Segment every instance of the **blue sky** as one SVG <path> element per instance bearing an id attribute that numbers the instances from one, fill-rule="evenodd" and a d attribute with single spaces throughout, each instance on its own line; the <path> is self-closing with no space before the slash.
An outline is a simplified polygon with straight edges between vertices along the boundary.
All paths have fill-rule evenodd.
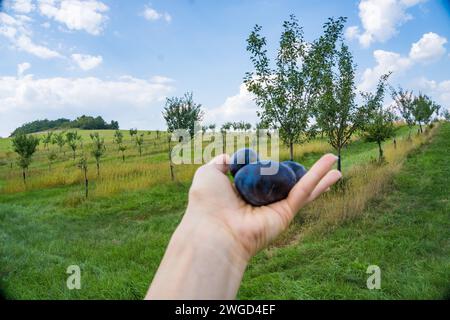
<path id="1" fill-rule="evenodd" d="M 242 84 L 243 75 L 251 69 L 245 41 L 254 24 L 260 24 L 267 39 L 269 52 L 273 55 L 277 46 L 283 20 L 295 13 L 303 27 L 306 39 L 311 41 L 320 34 L 322 25 L 328 17 L 347 16 L 346 37 L 358 65 L 357 87 L 362 90 L 371 90 L 382 72 L 393 71 L 392 84 L 428 93 L 442 105 L 450 108 L 450 7 L 447 1 L 432 0 L 288 1 L 246 1 L 168 0 L 164 1 L 72 0 L 5 0 L 0 18 L 0 136 L 6 136 L 16 127 L 24 122 L 43 118 L 74 117 L 82 114 L 101 115 L 107 120 L 118 120 L 122 128 L 161 129 L 165 128 L 161 113 L 166 97 L 193 90 L 195 99 L 204 106 L 206 123 L 240 120 L 256 121 L 256 109 L 251 96 Z"/>

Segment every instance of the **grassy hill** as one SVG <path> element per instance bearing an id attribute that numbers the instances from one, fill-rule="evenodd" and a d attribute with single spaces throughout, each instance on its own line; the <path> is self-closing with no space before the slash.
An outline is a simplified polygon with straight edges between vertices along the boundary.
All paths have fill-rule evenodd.
<path id="1" fill-rule="evenodd" d="M 239 294 L 239 298 L 276 299 L 450 299 L 450 205 L 449 201 L 450 189 L 449 185 L 450 177 L 450 123 L 445 123 L 431 143 L 409 156 L 403 168 L 383 195 L 371 201 L 368 209 L 358 218 L 346 223 L 329 234 L 319 233 L 303 238 L 301 242 L 282 248 L 276 248 L 260 255 L 254 260 L 246 274 Z M 367 277 L 366 270 L 369 265 L 378 265 L 381 270 L 381 290 L 368 290 L 366 286 Z"/>
<path id="2" fill-rule="evenodd" d="M 112 140 L 112 131 L 99 131 L 107 142 L 107 152 L 102 161 L 102 175 L 97 179 L 92 158 L 90 162 L 91 198 L 83 199 L 81 174 L 67 147 L 49 171 L 47 160 L 48 151 L 41 146 L 29 171 L 30 179 L 26 188 L 20 179 L 20 169 L 8 166 L 12 161 L 9 139 L 0 139 L 0 211 L 0 286 L 9 298 L 52 298 L 63 299 L 114 298 L 138 299 L 142 298 L 159 263 L 171 234 L 181 218 L 186 205 L 187 193 L 196 166 L 175 166 L 176 182 L 170 181 L 166 136 L 156 137 L 155 131 L 145 135 L 144 155 L 140 157 L 128 133 L 123 134 L 128 147 L 125 164 L 121 159 Z M 398 145 L 395 149 L 391 141 L 385 144 L 388 164 L 380 166 L 370 161 L 377 156 L 377 145 L 356 140 L 343 152 L 343 166 L 349 189 L 344 197 L 338 190 L 334 190 L 303 210 L 292 226 L 273 246 L 257 255 L 252 261 L 239 294 L 240 298 L 364 298 L 444 297 L 448 278 L 448 240 L 444 231 L 448 229 L 448 201 L 442 198 L 445 190 L 444 181 L 448 180 L 448 143 L 450 136 L 450 127 L 448 123 L 440 126 L 431 144 L 423 146 L 433 135 L 433 131 L 407 142 L 407 128 L 401 127 L 397 135 Z M 296 146 L 296 159 L 309 167 L 321 154 L 332 150 L 324 140 L 319 139 L 302 146 Z M 382 270 L 382 290 L 376 292 L 365 289 L 366 269 L 368 264 L 378 264 Z M 66 289 L 66 268 L 74 263 L 82 269 L 82 290 Z M 84 137 L 84 152 L 89 153 L 89 131 L 79 131 Z M 288 149 L 282 148 L 281 159 L 287 158 Z M 408 157 L 417 147 L 421 150 Z M 423 261 L 433 262 L 425 266 Z"/>

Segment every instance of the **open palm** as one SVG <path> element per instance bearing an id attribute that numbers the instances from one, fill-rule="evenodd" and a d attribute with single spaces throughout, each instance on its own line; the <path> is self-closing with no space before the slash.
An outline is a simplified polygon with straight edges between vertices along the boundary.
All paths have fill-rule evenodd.
<path id="1" fill-rule="evenodd" d="M 199 168 L 196 173 L 189 194 L 189 205 L 185 217 L 204 230 L 209 230 L 229 236 L 240 245 L 245 255 L 252 256 L 259 250 L 266 246 L 282 232 L 286 229 L 298 211 L 305 205 L 317 197 L 341 178 L 340 172 L 332 168 L 337 159 L 333 154 L 327 154 L 320 158 L 299 182 L 293 188 L 286 199 L 277 202 L 266 206 L 256 207 L 246 203 L 239 195 L 227 175 L 229 159 L 227 155 L 220 155 L 207 164 Z"/>

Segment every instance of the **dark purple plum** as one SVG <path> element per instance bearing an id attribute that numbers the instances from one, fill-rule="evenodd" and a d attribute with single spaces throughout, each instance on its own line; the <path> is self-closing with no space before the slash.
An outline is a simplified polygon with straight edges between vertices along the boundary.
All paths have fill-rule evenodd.
<path id="1" fill-rule="evenodd" d="M 250 163 L 258 161 L 258 156 L 254 150 L 246 148 L 242 148 L 237 151 L 231 156 L 230 161 L 230 171 L 232 176 L 234 177 L 239 170 Z"/>
<path id="2" fill-rule="evenodd" d="M 284 164 L 291 168 L 295 174 L 296 176 L 296 180 L 297 182 L 306 174 L 307 170 L 304 166 L 294 161 L 293 161 L 287 160 L 289 161 L 283 161 L 282 164 Z"/>
<path id="3" fill-rule="evenodd" d="M 234 180 L 237 189 L 239 193 L 246 202 L 255 206 L 263 206 L 286 198 L 292 188 L 296 182 L 294 171 L 284 164 L 278 162 L 278 172 L 273 175 L 269 175 L 261 174 L 261 168 L 270 166 L 271 161 L 260 161 L 258 162 L 251 163 L 241 168 L 237 173 Z"/>

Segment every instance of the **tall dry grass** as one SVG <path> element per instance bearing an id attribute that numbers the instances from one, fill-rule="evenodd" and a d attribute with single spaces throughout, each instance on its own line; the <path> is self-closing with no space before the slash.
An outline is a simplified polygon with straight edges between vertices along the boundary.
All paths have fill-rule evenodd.
<path id="1" fill-rule="evenodd" d="M 312 232 L 325 233 L 333 229 L 344 222 L 361 215 L 367 207 L 371 200 L 375 199 L 386 193 L 389 189 L 394 175 L 398 173 L 402 167 L 405 160 L 410 153 L 429 141 L 433 136 L 437 128 L 435 127 L 420 135 L 414 135 L 410 140 L 406 138 L 397 141 L 396 148 L 393 143 L 386 143 L 384 147 L 385 161 L 380 163 L 375 159 L 369 163 L 354 166 L 345 173 L 342 183 L 337 185 L 330 191 L 324 194 L 305 208 L 301 210 L 289 230 L 278 239 L 275 245 L 283 245 L 298 241 L 304 236 Z"/>

